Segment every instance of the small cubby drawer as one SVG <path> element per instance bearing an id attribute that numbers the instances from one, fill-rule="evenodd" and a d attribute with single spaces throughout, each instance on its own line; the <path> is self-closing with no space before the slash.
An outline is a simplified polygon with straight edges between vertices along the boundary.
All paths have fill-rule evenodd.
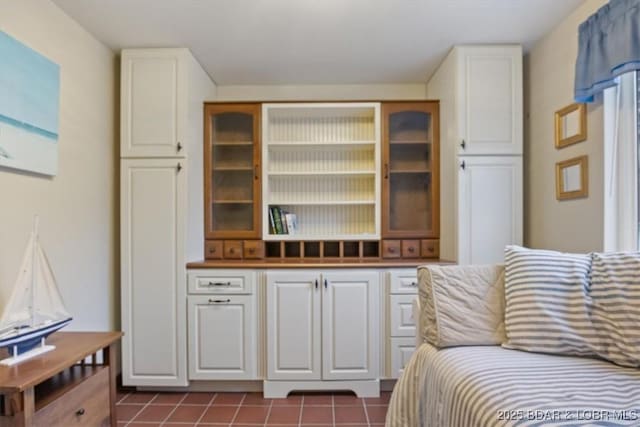
<path id="1" fill-rule="evenodd" d="M 264 257 L 264 243 L 260 240 L 245 240 L 243 246 L 243 255 L 245 259 L 260 259 Z"/>
<path id="2" fill-rule="evenodd" d="M 188 292 L 192 294 L 253 294 L 254 290 L 255 277 L 255 273 L 244 270 L 199 270 L 188 272 Z"/>
<path id="3" fill-rule="evenodd" d="M 416 329 L 415 321 L 413 317 L 413 301 L 417 296 L 408 294 L 406 295 L 390 295 L 390 332 L 391 336 L 406 337 L 415 337 Z"/>
<path id="4" fill-rule="evenodd" d="M 382 240 L 382 254 L 383 258 L 400 258 L 402 254 L 401 253 L 401 244 L 399 240 Z"/>
<path id="5" fill-rule="evenodd" d="M 420 258 L 420 240 L 402 240 L 401 246 L 402 258 Z"/>
<path id="6" fill-rule="evenodd" d="M 426 239 L 421 241 L 421 254 L 423 258 L 439 258 L 439 240 L 433 239 Z"/>
<path id="7" fill-rule="evenodd" d="M 223 242 L 216 240 L 209 240 L 205 242 L 205 259 L 223 259 Z"/>
<path id="8" fill-rule="evenodd" d="M 224 251 L 224 259 L 241 259 L 243 254 L 243 246 L 242 241 L 229 240 L 225 240 L 223 245 Z"/>
<path id="9" fill-rule="evenodd" d="M 418 288 L 417 269 L 409 269 L 407 270 L 394 270 L 390 272 L 390 293 L 395 294 L 417 294 Z"/>

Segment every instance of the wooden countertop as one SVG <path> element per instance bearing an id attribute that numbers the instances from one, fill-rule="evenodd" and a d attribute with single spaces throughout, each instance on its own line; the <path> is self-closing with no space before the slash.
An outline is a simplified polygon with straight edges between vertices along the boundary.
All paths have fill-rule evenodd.
<path id="1" fill-rule="evenodd" d="M 248 260 L 206 260 L 188 263 L 186 268 L 191 269 L 226 268 L 410 268 L 428 264 L 454 264 L 449 261 L 434 259 L 417 259 L 413 260 L 385 259 L 321 259 L 316 260 L 304 259 L 280 259 Z"/>
<path id="2" fill-rule="evenodd" d="M 45 342 L 50 345 L 55 345 L 56 349 L 9 367 L 0 365 L 0 393 L 4 394 L 21 392 L 42 382 L 77 362 L 98 351 L 111 345 L 122 337 L 123 332 L 55 332 Z M 2 358 L 6 357 L 7 353 L 3 352 Z"/>

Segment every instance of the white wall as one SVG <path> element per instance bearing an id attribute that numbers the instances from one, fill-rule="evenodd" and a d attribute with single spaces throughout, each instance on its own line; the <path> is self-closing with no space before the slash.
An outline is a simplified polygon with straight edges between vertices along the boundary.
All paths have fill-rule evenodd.
<path id="1" fill-rule="evenodd" d="M 217 86 L 217 101 L 268 101 L 301 100 L 317 101 L 330 100 L 414 100 L 425 99 L 426 91 L 426 84 L 382 84 L 378 85 L 271 85 Z"/>
<path id="2" fill-rule="evenodd" d="M 117 180 L 118 176 L 116 138 L 117 79 L 115 54 L 93 37 L 48 0 L 0 0 L 0 29 L 60 65 L 61 77 L 59 147 L 59 174 L 51 178 L 0 168 L 0 308 L 6 303 L 15 280 L 32 224 L 34 214 L 40 214 L 41 240 L 55 274 L 68 309 L 75 318 L 68 330 L 108 330 L 119 326 L 119 299 L 117 284 L 119 256 L 117 249 Z"/>
<path id="3" fill-rule="evenodd" d="M 601 99 L 588 106 L 588 140 L 559 150 L 554 147 L 554 112 L 573 102 L 574 70 L 577 53 L 578 25 L 605 3 L 605 0 L 587 0 L 552 31 L 539 41 L 525 58 L 525 243 L 532 247 L 584 252 L 603 249 L 603 108 Z M 589 156 L 589 197 L 584 199 L 563 201 L 557 201 L 555 193 L 555 162 L 585 154 Z"/>

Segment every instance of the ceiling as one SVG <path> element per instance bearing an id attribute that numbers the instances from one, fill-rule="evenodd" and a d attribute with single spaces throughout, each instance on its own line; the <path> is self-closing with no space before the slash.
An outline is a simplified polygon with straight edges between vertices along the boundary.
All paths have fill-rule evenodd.
<path id="1" fill-rule="evenodd" d="M 518 42 L 529 48 L 584 0 L 107 0 L 52 0 L 68 14 L 99 39 L 115 50 L 127 47 L 188 47 L 218 85 L 287 84 L 380 84 L 425 82 L 453 44 Z"/>

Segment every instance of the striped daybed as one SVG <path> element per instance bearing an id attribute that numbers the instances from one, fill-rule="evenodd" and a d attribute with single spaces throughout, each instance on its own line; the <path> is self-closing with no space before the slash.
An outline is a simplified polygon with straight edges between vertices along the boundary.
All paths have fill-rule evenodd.
<path id="1" fill-rule="evenodd" d="M 594 340 L 593 350 L 605 348 L 606 352 L 589 356 L 550 354 L 512 349 L 505 345 L 457 346 L 438 348 L 426 342 L 422 329 L 425 321 L 424 302 L 425 274 L 420 274 L 421 300 L 414 303 L 414 316 L 419 316 L 417 348 L 397 384 L 392 395 L 386 422 L 387 427 L 429 427 L 540 426 L 554 425 L 563 426 L 640 426 L 640 371 L 637 366 L 625 367 L 603 359 L 611 353 L 614 346 L 604 346 L 604 338 L 578 324 L 555 325 L 545 332 L 544 323 L 536 319 L 535 307 L 575 321 L 575 312 L 583 308 L 570 307 L 564 311 L 552 304 L 564 296 L 565 289 L 548 285 L 564 280 L 568 283 L 576 279 L 558 278 L 561 273 L 547 271 L 535 278 L 535 285 L 558 293 L 554 299 L 545 294 L 540 301 L 531 300 L 531 322 L 543 325 L 536 335 L 543 341 L 535 342 L 524 341 L 527 346 L 564 341 L 555 334 L 562 329 L 569 333 L 586 334 L 586 341 Z M 607 294 L 601 299 L 608 302 L 626 299 L 627 310 L 613 309 L 614 317 L 603 321 L 609 329 L 607 334 L 621 339 L 613 329 L 623 329 L 616 322 L 636 322 L 640 315 L 640 271 L 635 264 L 632 269 L 619 257 L 610 258 L 599 256 L 611 270 L 598 266 L 593 273 L 590 263 L 584 271 L 589 277 L 584 286 L 590 299 L 592 290 L 597 297 L 598 287 Z M 636 329 L 629 344 L 631 353 L 640 351 L 640 330 Z M 530 281 L 535 276 L 522 271 L 527 262 L 519 262 L 516 276 Z M 544 257 L 550 254 L 537 253 L 538 258 L 526 258 L 537 265 L 552 265 Z M 568 342 L 579 352 L 577 339 L 572 336 Z M 522 308 L 513 319 L 522 322 Z M 589 313 L 597 303 L 588 299 Z M 509 310 L 509 295 L 505 310 Z M 614 282 L 623 285 L 611 287 Z M 532 283 L 519 283 L 531 287 Z M 629 306 L 634 315 L 629 316 Z M 578 274 L 573 271 L 568 276 Z"/>

